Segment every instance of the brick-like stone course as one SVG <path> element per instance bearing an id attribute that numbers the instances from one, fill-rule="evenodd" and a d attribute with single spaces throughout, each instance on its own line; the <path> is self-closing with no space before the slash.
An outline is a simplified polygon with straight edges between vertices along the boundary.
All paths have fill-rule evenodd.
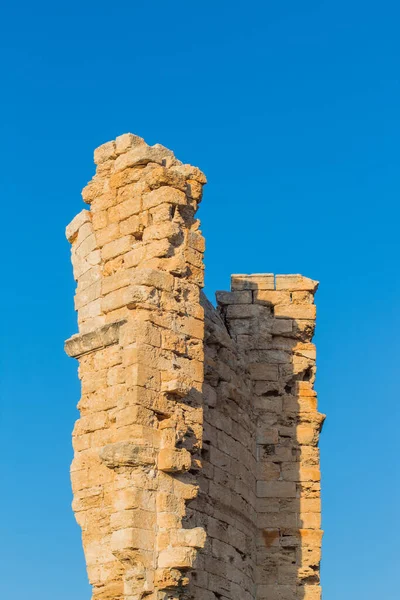
<path id="1" fill-rule="evenodd" d="M 264 600 L 320 599 L 319 572 L 321 537 L 318 438 L 324 416 L 316 412 L 315 375 L 315 348 L 311 341 L 314 330 L 316 281 L 298 275 L 246 274 L 232 276 L 231 291 L 218 292 L 216 310 L 202 293 L 204 241 L 195 215 L 206 179 L 199 169 L 180 163 L 169 150 L 158 144 L 150 147 L 138 137 L 127 133 L 95 150 L 96 174 L 81 194 L 91 209 L 81 211 L 66 229 L 77 287 L 75 301 L 80 332 L 65 342 L 68 355 L 78 358 L 82 392 L 78 407 L 81 413 L 73 432 L 74 458 L 71 469 L 75 516 L 81 528 L 88 574 L 95 600 Z"/>

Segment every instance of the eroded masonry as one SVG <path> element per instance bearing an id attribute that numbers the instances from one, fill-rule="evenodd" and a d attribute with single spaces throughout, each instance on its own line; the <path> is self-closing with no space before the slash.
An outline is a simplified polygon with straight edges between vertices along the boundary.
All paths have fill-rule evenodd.
<path id="1" fill-rule="evenodd" d="M 66 353 L 78 359 L 82 393 L 78 406 L 81 415 L 73 431 L 74 458 L 72 466 L 73 508 L 80 527 L 93 600 L 320 600 L 319 574 L 321 537 L 320 520 L 320 481 L 318 439 L 324 416 L 318 412 L 315 390 L 314 297 L 318 282 L 299 275 L 232 275 L 231 291 L 217 292 L 217 309 L 202 295 L 204 242 L 195 215 L 206 179 L 199 169 L 181 163 L 162 145 L 148 146 L 141 138 L 127 133 L 95 150 L 96 175 L 83 191 L 83 198 L 90 208 L 79 213 L 67 228 L 77 289 L 75 299 L 80 332 L 66 341 Z"/>

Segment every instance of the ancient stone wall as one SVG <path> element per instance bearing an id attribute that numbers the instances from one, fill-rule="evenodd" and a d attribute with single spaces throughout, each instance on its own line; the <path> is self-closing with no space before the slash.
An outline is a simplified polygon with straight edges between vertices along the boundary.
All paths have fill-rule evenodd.
<path id="1" fill-rule="evenodd" d="M 315 377 L 315 348 L 311 342 L 314 329 L 316 282 L 300 276 L 233 275 L 231 292 L 219 292 L 215 309 L 202 294 L 204 243 L 195 214 L 206 178 L 197 168 L 181 164 L 170 151 L 160 145 L 148 146 L 142 139 L 127 133 L 95 151 L 96 174 L 82 193 L 91 210 L 83 210 L 67 228 L 77 288 L 75 302 L 80 332 L 65 342 L 68 355 L 78 358 L 82 392 L 78 407 L 81 413 L 73 431 L 74 458 L 71 470 L 75 515 L 80 526 L 93 600 L 189 599 L 204 600 L 319 600 L 319 569 L 321 536 L 318 437 L 323 418 L 317 411 L 313 382 Z"/>

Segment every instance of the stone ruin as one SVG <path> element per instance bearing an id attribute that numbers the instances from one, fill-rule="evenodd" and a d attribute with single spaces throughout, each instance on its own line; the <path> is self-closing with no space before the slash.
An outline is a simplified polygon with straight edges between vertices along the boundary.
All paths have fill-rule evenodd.
<path id="1" fill-rule="evenodd" d="M 73 432 L 74 459 L 72 465 L 73 509 L 82 531 L 83 547 L 94 600 L 320 600 L 321 594 L 319 575 L 321 537 L 320 520 L 320 478 L 318 440 L 324 416 L 318 412 L 314 387 L 316 351 L 312 341 L 316 315 L 314 296 L 318 283 L 300 275 L 250 274 L 232 275 L 231 290 L 216 293 L 217 309 L 202 295 L 204 241 L 195 215 L 207 179 L 199 169 L 179 162 L 171 151 L 160 145 L 149 146 L 139 137 L 127 133 L 95 150 L 96 174 L 81 194 L 91 210 L 82 210 L 66 229 L 77 287 L 75 301 L 80 332 L 66 341 L 66 353 L 78 359 L 82 394 L 78 406 L 80 415 Z"/>

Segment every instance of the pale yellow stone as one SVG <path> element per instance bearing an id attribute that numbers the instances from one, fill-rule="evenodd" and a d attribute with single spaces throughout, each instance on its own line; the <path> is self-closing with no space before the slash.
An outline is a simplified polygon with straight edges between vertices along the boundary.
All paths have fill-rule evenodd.
<path id="1" fill-rule="evenodd" d="M 274 290 L 274 274 L 235 274 L 231 276 L 231 290 L 233 291 L 249 289 L 256 290 Z"/>
<path id="2" fill-rule="evenodd" d="M 163 186 L 150 192 L 144 196 L 143 201 L 143 209 L 150 209 L 159 205 L 163 203 L 174 205 L 183 205 L 187 204 L 187 199 L 185 193 L 178 189 L 166 186 Z"/>
<path id="3" fill-rule="evenodd" d="M 277 290 L 288 290 L 293 291 L 298 290 L 315 292 L 318 286 L 318 282 L 303 276 L 299 275 L 275 275 L 276 287 Z"/>
<path id="4" fill-rule="evenodd" d="M 285 276 L 268 274 L 233 275 L 231 292 L 218 292 L 217 311 L 200 292 L 204 282 L 204 241 L 195 214 L 206 178 L 197 168 L 180 164 L 169 150 L 160 145 L 148 146 L 142 138 L 127 133 L 95 150 L 96 174 L 82 193 L 91 210 L 82 212 L 67 229 L 77 287 L 75 302 L 80 332 L 65 343 L 68 355 L 78 357 L 82 394 L 78 404 L 80 415 L 73 432 L 74 459 L 71 468 L 75 515 L 80 526 L 89 580 L 93 588 L 92 600 L 179 599 L 182 595 L 202 600 L 213 600 L 215 596 L 229 600 L 293 600 L 303 594 L 307 600 L 319 600 L 318 569 L 321 553 L 321 519 L 318 438 L 324 418 L 318 411 L 314 387 L 316 351 L 311 339 L 314 331 L 316 282 L 298 275 Z"/>
<path id="5" fill-rule="evenodd" d="M 162 551 L 159 555 L 158 560 L 158 567 L 163 568 L 169 567 L 170 568 L 187 568 L 192 566 L 195 557 L 195 553 L 193 549 L 186 547 L 177 547 Z"/>
<path id="6" fill-rule="evenodd" d="M 101 253 L 103 260 L 109 260 L 127 252 L 132 248 L 133 241 L 133 237 L 129 235 L 124 236 L 109 242 L 104 245 L 101 251 Z"/>
<path id="7" fill-rule="evenodd" d="M 297 319 L 315 319 L 316 315 L 316 309 L 315 305 L 299 305 L 290 304 L 286 305 L 279 305 L 275 306 L 274 313 L 276 317 L 288 318 Z"/>
<path id="8" fill-rule="evenodd" d="M 90 211 L 83 209 L 71 222 L 66 228 L 66 236 L 69 242 L 72 243 L 77 235 L 81 227 L 86 223 L 90 223 Z"/>
<path id="9" fill-rule="evenodd" d="M 186 471 L 190 468 L 191 464 L 191 455 L 187 450 L 183 449 L 175 449 L 165 448 L 159 451 L 157 467 L 164 472 L 182 472 Z"/>
<path id="10" fill-rule="evenodd" d="M 115 147 L 115 142 L 111 141 L 104 144 L 100 146 L 95 150 L 94 155 L 94 161 L 97 165 L 102 163 L 110 159 L 116 158 Z"/>

